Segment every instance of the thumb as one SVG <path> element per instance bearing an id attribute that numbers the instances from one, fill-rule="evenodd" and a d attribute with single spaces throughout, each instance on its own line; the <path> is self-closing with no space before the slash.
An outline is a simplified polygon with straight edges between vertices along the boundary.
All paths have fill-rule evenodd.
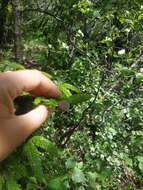
<path id="1" fill-rule="evenodd" d="M 16 131 L 17 135 L 15 135 L 23 141 L 24 140 L 33 132 L 38 128 L 39 128 L 41 124 L 45 121 L 48 115 L 48 111 L 46 107 L 43 105 L 41 105 L 39 106 L 33 110 L 23 115 L 19 116 L 16 117 L 16 126 L 19 126 L 19 128 L 17 128 L 17 133 Z"/>
<path id="2" fill-rule="evenodd" d="M 48 113 L 48 111 L 45 106 L 41 105 L 28 113 L 20 116 L 15 116 L 10 119 L 7 119 L 5 122 L 4 120 L 0 123 L 2 123 L 0 137 L 0 161 L 4 159 L 9 154 L 17 147 L 22 143 L 23 143 L 28 136 L 33 132 L 46 120 Z"/>

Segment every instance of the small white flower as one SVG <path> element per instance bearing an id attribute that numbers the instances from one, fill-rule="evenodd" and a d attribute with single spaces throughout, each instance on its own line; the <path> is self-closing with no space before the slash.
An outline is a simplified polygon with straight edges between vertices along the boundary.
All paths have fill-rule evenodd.
<path id="1" fill-rule="evenodd" d="M 68 50 L 69 48 L 69 47 L 66 43 L 62 42 L 62 46 L 63 48 Z"/>
<path id="2" fill-rule="evenodd" d="M 108 37 L 106 37 L 105 41 L 109 41 L 112 42 L 112 38 Z"/>
<path id="3" fill-rule="evenodd" d="M 77 36 L 79 37 L 81 37 L 79 36 L 84 37 L 84 35 L 82 31 L 80 30 L 77 31 Z"/>
<path id="4" fill-rule="evenodd" d="M 128 33 L 132 30 L 130 28 L 126 28 L 125 31 L 126 32 Z"/>
<path id="5" fill-rule="evenodd" d="M 118 51 L 118 55 L 122 55 L 125 54 L 125 49 L 122 49 Z"/>
<path id="6" fill-rule="evenodd" d="M 47 45 L 49 46 L 47 47 L 52 48 L 52 45 L 50 44 Z"/>

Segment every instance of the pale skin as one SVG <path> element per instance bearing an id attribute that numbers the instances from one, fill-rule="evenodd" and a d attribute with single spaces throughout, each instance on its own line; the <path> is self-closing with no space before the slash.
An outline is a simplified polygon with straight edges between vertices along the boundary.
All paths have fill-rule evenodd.
<path id="1" fill-rule="evenodd" d="M 36 70 L 22 70 L 20 71 L 6 72 L 0 74 L 0 161 L 4 160 L 12 151 L 27 139 L 30 135 L 34 131 L 41 126 L 41 125 L 46 119 L 48 115 L 48 109 L 43 105 L 38 106 L 38 107 L 26 114 L 18 116 L 15 115 L 15 110 L 13 102 L 15 98 L 25 91 L 35 95 L 57 98 L 55 97 L 61 96 L 57 86 L 40 72 Z"/>

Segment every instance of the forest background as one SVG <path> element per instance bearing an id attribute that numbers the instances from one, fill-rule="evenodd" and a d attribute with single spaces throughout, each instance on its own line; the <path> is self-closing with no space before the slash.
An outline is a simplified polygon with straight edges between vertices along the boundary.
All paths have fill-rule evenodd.
<path id="1" fill-rule="evenodd" d="M 17 109 L 17 114 L 25 113 L 36 104 L 43 103 L 52 108 L 53 112 L 43 126 L 36 132 L 20 147 L 4 161 L 0 164 L 0 190 L 7 190 L 98 190 L 143 190 L 143 4 L 142 0 L 53 0 L 0 0 L 0 71 L 4 71 L 24 69 L 36 69 L 40 70 L 58 85 L 63 94 L 63 100 L 46 99 L 39 97 L 35 98 L 27 94 L 22 94 L 15 102 Z"/>

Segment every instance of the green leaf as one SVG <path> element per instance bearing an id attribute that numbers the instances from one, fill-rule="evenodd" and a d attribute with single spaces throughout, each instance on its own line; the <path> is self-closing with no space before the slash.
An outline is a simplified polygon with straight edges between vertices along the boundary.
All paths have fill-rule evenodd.
<path id="1" fill-rule="evenodd" d="M 141 83 L 143 83 L 143 74 L 141 73 L 137 73 L 136 76 L 136 80 Z"/>
<path id="2" fill-rule="evenodd" d="M 58 156 L 59 152 L 60 153 L 57 147 L 50 141 L 40 136 L 34 136 L 31 140 L 33 144 L 37 147 L 39 147 L 48 152 L 52 155 L 54 156 Z"/>
<path id="3" fill-rule="evenodd" d="M 0 70 L 3 71 L 11 71 L 9 70 L 13 71 L 18 70 L 22 70 L 26 68 L 22 65 L 12 61 L 6 60 L 2 60 L 4 61 L 0 61 Z"/>
<path id="4" fill-rule="evenodd" d="M 66 83 L 63 83 L 59 85 L 59 88 L 62 93 L 67 97 L 71 96 L 73 94 L 69 91 L 77 92 L 75 93 L 80 93 L 80 90 L 74 86 L 70 84 Z"/>
<path id="5" fill-rule="evenodd" d="M 31 177 L 30 176 L 29 181 L 35 184 L 37 184 L 37 179 L 35 177 Z"/>
<path id="6" fill-rule="evenodd" d="M 42 103 L 44 98 L 42 97 L 38 97 L 36 98 L 35 98 L 33 103 L 35 104 L 33 105 L 37 105 L 36 106 Z"/>
<path id="7" fill-rule="evenodd" d="M 91 99 L 93 97 L 91 95 L 85 94 L 81 94 L 77 95 L 73 95 L 65 99 L 71 104 L 75 104 L 73 105 L 85 102 Z"/>
<path id="8" fill-rule="evenodd" d="M 35 98 L 34 103 L 33 101 L 34 105 L 35 105 L 38 106 L 36 105 L 42 104 L 46 105 L 48 107 L 55 107 L 62 104 L 62 103 L 66 103 L 67 102 L 74 105 L 82 103 L 87 101 L 91 99 L 92 97 L 91 95 L 85 94 L 78 94 L 74 95 L 71 95 L 67 97 L 63 97 L 55 99 L 49 98 L 51 99 L 47 99 L 43 97 L 39 97 Z"/>
<path id="9" fill-rule="evenodd" d="M 96 179 L 98 175 L 96 172 L 92 173 L 94 172 L 89 172 L 87 173 L 88 181 L 88 182 L 91 188 L 94 188 L 96 185 Z"/>
<path id="10" fill-rule="evenodd" d="M 62 86 L 63 86 L 67 89 L 68 89 L 77 93 L 80 93 L 80 90 L 76 87 L 72 85 L 67 83 L 63 83 Z"/>
<path id="11" fill-rule="evenodd" d="M 34 101 L 34 105 L 36 105 L 36 106 L 40 104 L 43 104 L 47 106 L 48 107 L 54 107 L 58 105 L 58 103 L 56 99 L 52 99 L 51 97 L 51 99 L 47 99 L 43 97 L 38 97 L 37 98 L 36 97 Z"/>
<path id="12" fill-rule="evenodd" d="M 56 177 L 58 178 L 55 178 L 49 181 L 48 185 L 48 189 L 51 190 L 66 190 L 66 188 L 61 178 L 60 177 Z"/>
<path id="13" fill-rule="evenodd" d="M 134 71 L 126 67 L 122 68 L 120 71 L 122 72 L 120 73 L 126 76 L 134 75 Z"/>
<path id="14" fill-rule="evenodd" d="M 66 88 L 62 86 L 61 88 L 60 86 L 60 91 L 62 92 L 64 96 L 68 97 L 72 95 L 72 94 L 69 89 Z"/>
<path id="15" fill-rule="evenodd" d="M 72 157 L 70 158 L 68 158 L 65 164 L 67 169 L 70 169 L 75 167 L 76 166 L 76 162 L 74 158 Z"/>
<path id="16" fill-rule="evenodd" d="M 121 74 L 125 76 L 129 76 L 134 75 L 135 72 L 131 69 L 126 67 L 122 67 L 124 68 L 120 69 Z"/>
<path id="17" fill-rule="evenodd" d="M 143 157 L 142 156 L 138 156 L 137 159 L 139 161 L 139 165 L 138 165 L 140 170 L 143 172 Z"/>
<path id="18" fill-rule="evenodd" d="M 80 169 L 76 167 L 75 167 L 72 174 L 72 179 L 75 184 L 78 183 L 84 183 L 86 181 L 85 176 L 81 169 Z"/>
<path id="19" fill-rule="evenodd" d="M 135 71 L 130 68 L 124 66 L 120 64 L 118 64 L 117 63 L 116 68 L 120 73 L 122 76 L 131 76 L 135 74 Z"/>
<path id="20" fill-rule="evenodd" d="M 4 183 L 5 181 L 3 176 L 1 174 L 0 176 L 0 190 L 3 190 L 4 188 Z"/>
<path id="21" fill-rule="evenodd" d="M 57 101 L 54 99 L 45 99 L 43 102 L 46 106 L 53 107 L 57 106 Z"/>
<path id="22" fill-rule="evenodd" d="M 133 166 L 133 162 L 131 158 L 129 158 L 125 153 L 124 158 L 125 164 L 126 164 L 131 167 Z"/>
<path id="23" fill-rule="evenodd" d="M 21 186 L 15 181 L 15 179 L 10 176 L 8 176 L 6 181 L 6 185 L 8 190 L 23 190 L 19 187 Z"/>
<path id="24" fill-rule="evenodd" d="M 43 173 L 42 164 L 39 151 L 38 150 L 34 143 L 33 143 L 31 139 L 24 145 L 24 153 L 28 160 L 33 173 L 33 177 L 34 176 L 40 179 L 43 177 Z"/>

